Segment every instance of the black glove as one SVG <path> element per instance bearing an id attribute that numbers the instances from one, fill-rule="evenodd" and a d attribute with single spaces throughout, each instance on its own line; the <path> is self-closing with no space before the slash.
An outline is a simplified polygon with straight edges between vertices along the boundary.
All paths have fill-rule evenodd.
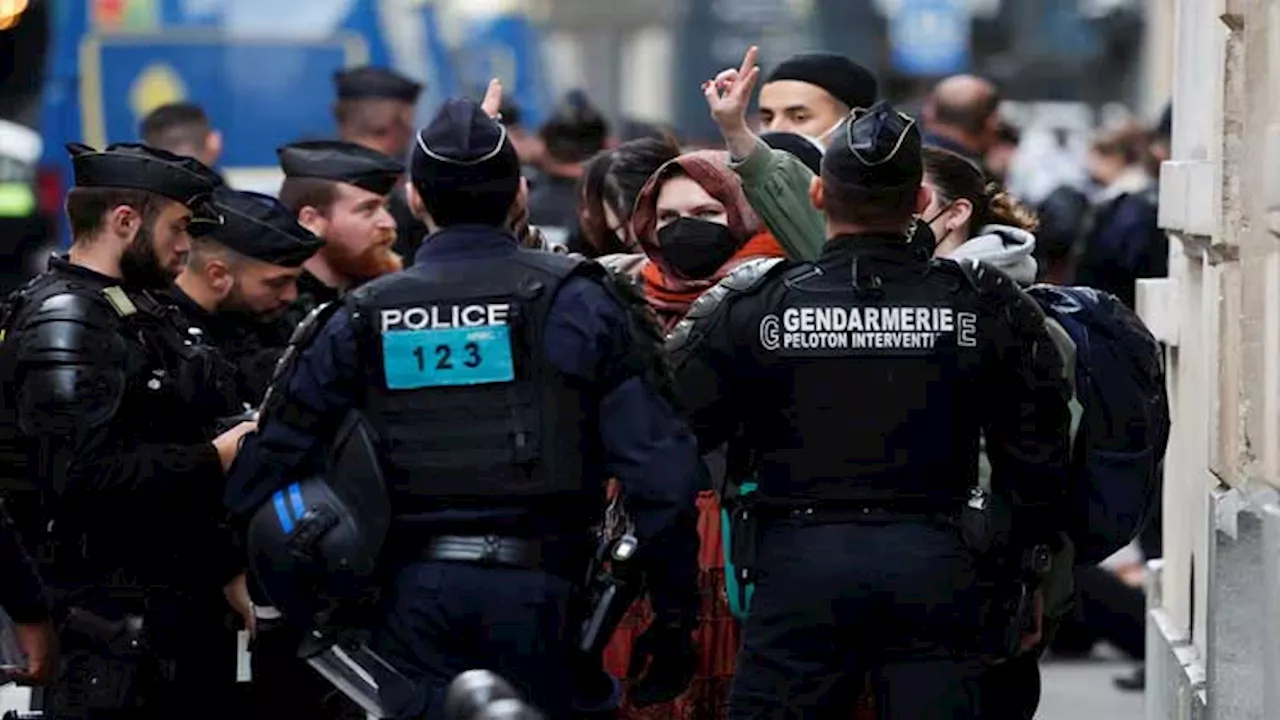
<path id="1" fill-rule="evenodd" d="M 637 708 L 671 701 L 683 694 L 693 680 L 696 663 L 696 650 L 692 635 L 692 629 L 687 623 L 661 623 L 655 620 L 634 642 L 628 672 L 628 680 L 632 683 L 628 693 L 631 701 Z"/>

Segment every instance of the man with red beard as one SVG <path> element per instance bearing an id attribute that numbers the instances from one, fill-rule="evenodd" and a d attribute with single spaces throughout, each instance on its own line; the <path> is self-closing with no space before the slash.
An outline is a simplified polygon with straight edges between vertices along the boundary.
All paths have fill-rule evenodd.
<path id="1" fill-rule="evenodd" d="M 388 209 L 389 196 L 404 170 L 402 164 L 388 156 L 360 145 L 343 141 L 311 141 L 292 144 L 277 150 L 286 177 L 279 195 L 281 203 L 296 215 L 299 224 L 324 241 L 324 246 L 303 265 L 304 271 L 298 281 L 299 297 L 285 317 L 295 326 L 310 311 L 323 304 L 335 300 L 360 283 L 401 269 L 402 261 L 392 248 L 396 238 L 396 223 Z"/>

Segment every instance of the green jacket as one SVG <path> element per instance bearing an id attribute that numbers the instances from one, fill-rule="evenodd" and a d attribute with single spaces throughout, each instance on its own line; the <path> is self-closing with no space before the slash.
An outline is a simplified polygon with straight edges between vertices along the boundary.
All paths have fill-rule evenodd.
<path id="1" fill-rule="evenodd" d="M 741 178 L 747 200 L 786 252 L 789 258 L 807 261 L 815 260 L 820 254 L 826 238 L 825 221 L 822 214 L 811 203 L 808 192 L 814 173 L 802 162 L 787 151 L 771 149 L 763 140 L 757 139 L 757 146 L 747 158 L 729 163 Z"/>

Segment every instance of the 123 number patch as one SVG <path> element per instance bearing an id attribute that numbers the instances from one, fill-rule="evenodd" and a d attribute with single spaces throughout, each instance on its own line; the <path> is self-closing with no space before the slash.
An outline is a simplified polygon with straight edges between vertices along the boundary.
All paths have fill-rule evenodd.
<path id="1" fill-rule="evenodd" d="M 432 387 L 463 386 L 514 381 L 514 371 L 509 326 L 487 326 L 483 327 L 387 331 L 382 333 L 384 373 L 389 390 L 408 390 Z"/>

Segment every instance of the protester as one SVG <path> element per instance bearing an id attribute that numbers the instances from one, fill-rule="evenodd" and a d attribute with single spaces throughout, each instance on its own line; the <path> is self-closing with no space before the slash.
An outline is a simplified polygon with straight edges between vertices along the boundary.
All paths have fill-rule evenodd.
<path id="1" fill-rule="evenodd" d="M 1164 277 L 1168 272 L 1168 238 L 1158 224 L 1155 185 L 1144 164 L 1148 140 L 1142 127 L 1131 125 L 1101 133 L 1094 139 L 1088 157 L 1088 167 L 1091 178 L 1098 189 L 1094 196 L 1073 280 L 1077 284 L 1113 293 L 1132 309 L 1135 303 L 1137 278 Z"/>
<path id="2" fill-rule="evenodd" d="M 588 254 L 603 255 L 640 252 L 637 240 L 630 223 L 636 199 L 650 176 L 664 164 L 680 154 L 678 146 L 664 140 L 654 139 L 642 139 L 628 142 L 599 154 L 588 163 L 581 183 L 579 213 L 579 219 Z"/>

